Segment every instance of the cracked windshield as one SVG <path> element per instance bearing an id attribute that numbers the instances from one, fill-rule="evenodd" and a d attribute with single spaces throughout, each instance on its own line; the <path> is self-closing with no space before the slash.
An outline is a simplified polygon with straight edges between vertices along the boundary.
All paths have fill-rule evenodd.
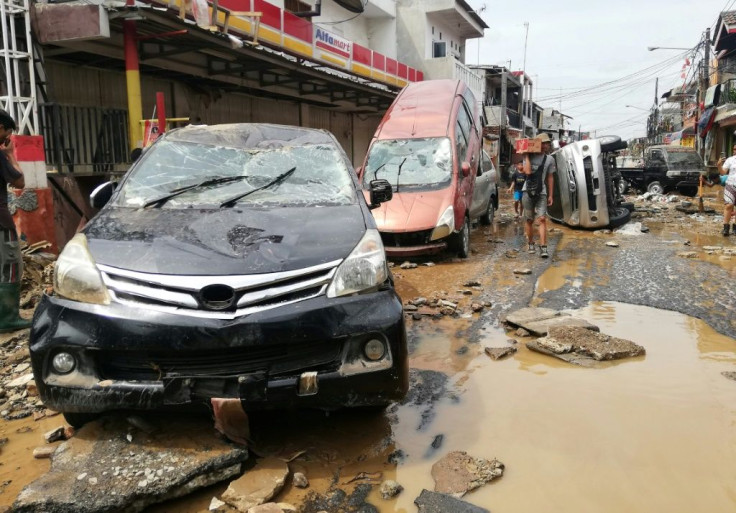
<path id="1" fill-rule="evenodd" d="M 489 0 L 214 0 L 107 2 L 2 0 L 3 59 L 0 74 L 0 513 L 736 513 L 736 42 L 736 0 L 500 2 Z"/>

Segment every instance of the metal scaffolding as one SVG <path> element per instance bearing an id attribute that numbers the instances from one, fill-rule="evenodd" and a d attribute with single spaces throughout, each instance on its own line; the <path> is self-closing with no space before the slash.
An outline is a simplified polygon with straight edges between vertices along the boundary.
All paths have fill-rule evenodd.
<path id="1" fill-rule="evenodd" d="M 36 82 L 35 75 L 34 47 L 32 42 L 29 6 L 29 0 L 0 0 L 0 18 L 3 45 L 0 49 L 0 64 L 3 68 L 4 83 L 0 84 L 0 107 L 8 112 L 15 120 L 17 124 L 17 133 L 25 135 L 38 135 L 39 131 Z"/>

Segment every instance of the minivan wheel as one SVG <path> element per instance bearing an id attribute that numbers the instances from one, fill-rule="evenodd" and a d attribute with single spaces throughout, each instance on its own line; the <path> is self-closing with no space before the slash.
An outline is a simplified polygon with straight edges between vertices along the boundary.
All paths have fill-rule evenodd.
<path id="1" fill-rule="evenodd" d="M 620 137 L 616 136 L 612 136 L 604 136 L 598 137 L 602 152 L 610 152 L 622 149 L 624 149 L 628 146 L 626 141 L 622 141 Z"/>
<path id="2" fill-rule="evenodd" d="M 648 192 L 661 195 L 664 194 L 664 188 L 659 181 L 652 181 L 647 187 L 647 192 Z"/>
<path id="3" fill-rule="evenodd" d="M 630 186 L 627 180 L 621 178 L 618 185 L 619 191 L 621 195 L 625 194 L 628 190 Z"/>
<path id="4" fill-rule="evenodd" d="M 620 206 L 615 209 L 613 213 L 609 219 L 609 224 L 610 228 L 616 228 L 622 226 L 628 222 L 631 218 L 631 211 L 624 207 Z"/>
<path id="5" fill-rule="evenodd" d="M 492 195 L 490 196 L 487 210 L 480 218 L 481 224 L 486 225 L 491 225 L 493 222 L 495 214 L 495 203 L 494 196 Z"/>
<path id="6" fill-rule="evenodd" d="M 99 413 L 90 413 L 68 412 L 64 412 L 63 415 L 64 418 L 69 425 L 75 428 L 80 428 L 86 424 L 95 420 L 99 417 Z"/>
<path id="7" fill-rule="evenodd" d="M 468 258 L 470 251 L 470 222 L 468 217 L 466 216 L 464 221 L 463 226 L 459 232 L 454 235 L 454 245 L 458 255 L 461 258 Z"/>

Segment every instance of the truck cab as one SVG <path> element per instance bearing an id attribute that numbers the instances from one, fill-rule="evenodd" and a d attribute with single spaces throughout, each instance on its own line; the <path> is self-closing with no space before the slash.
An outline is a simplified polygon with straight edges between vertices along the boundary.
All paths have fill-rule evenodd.
<path id="1" fill-rule="evenodd" d="M 639 166 L 631 166 L 630 162 L 621 161 L 619 169 L 626 184 L 645 191 L 660 194 L 675 191 L 687 196 L 696 196 L 700 178 L 705 169 L 702 159 L 693 148 L 671 145 L 655 145 L 645 149 L 643 156 L 643 162 L 638 162 Z"/>

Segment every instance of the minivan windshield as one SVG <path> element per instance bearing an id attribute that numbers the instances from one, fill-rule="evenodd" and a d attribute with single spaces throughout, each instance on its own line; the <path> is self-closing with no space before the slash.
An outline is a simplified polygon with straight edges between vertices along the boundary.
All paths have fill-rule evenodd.
<path id="1" fill-rule="evenodd" d="M 338 149 L 328 144 L 313 144 L 264 148 L 241 148 L 211 145 L 185 141 L 164 139 L 153 145 L 139 161 L 123 184 L 115 202 L 117 206 L 140 207 L 153 205 L 163 208 L 179 208 L 193 206 L 214 206 L 242 204 L 259 205 L 341 205 L 354 203 L 356 197 L 349 169 Z M 156 202 L 161 198 L 166 198 L 165 202 Z M 283 175 L 283 179 L 275 180 Z"/>
<path id="2" fill-rule="evenodd" d="M 700 157 L 696 152 L 684 151 L 668 151 L 667 156 L 668 164 L 670 169 L 701 169 L 704 165 Z"/>
<path id="3" fill-rule="evenodd" d="M 452 176 L 452 153 L 450 140 L 446 137 L 436 138 L 403 139 L 397 140 L 378 140 L 371 146 L 364 172 L 364 188 L 368 188 L 370 181 L 377 179 L 387 179 L 399 192 L 402 188 L 432 190 L 445 188 L 450 184 Z"/>

